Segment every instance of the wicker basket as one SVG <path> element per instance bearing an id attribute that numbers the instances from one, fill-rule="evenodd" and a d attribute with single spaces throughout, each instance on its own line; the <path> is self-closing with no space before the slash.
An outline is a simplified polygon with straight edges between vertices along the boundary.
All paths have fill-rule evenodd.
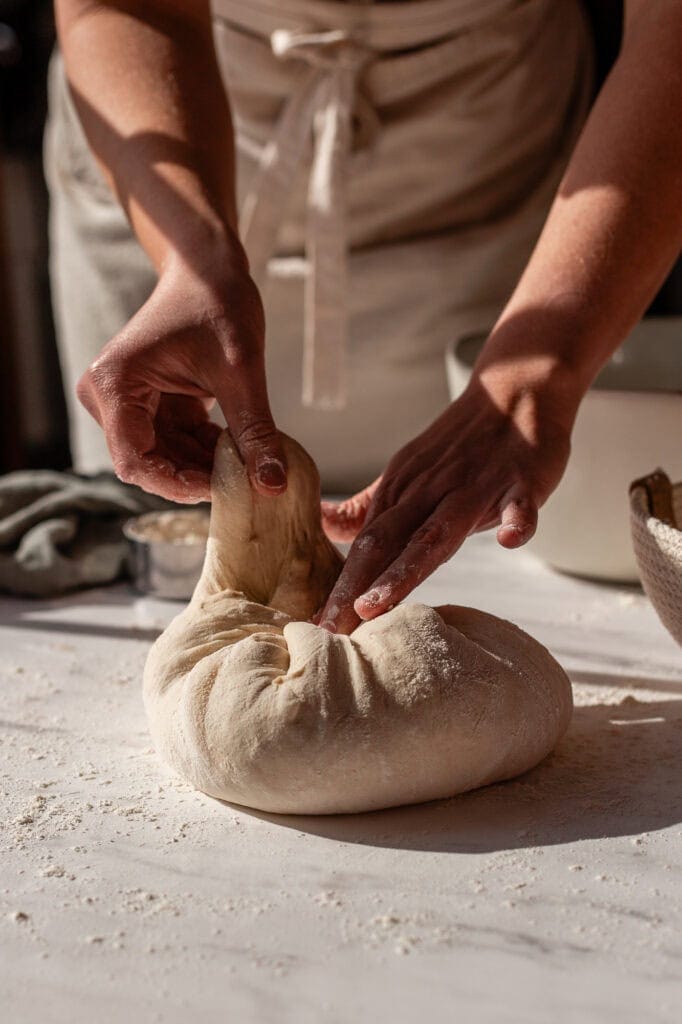
<path id="1" fill-rule="evenodd" d="M 660 468 L 650 475 L 634 482 L 630 489 L 631 526 L 633 543 L 642 583 L 662 623 L 678 643 L 682 646 L 682 482 L 674 485 Z"/>

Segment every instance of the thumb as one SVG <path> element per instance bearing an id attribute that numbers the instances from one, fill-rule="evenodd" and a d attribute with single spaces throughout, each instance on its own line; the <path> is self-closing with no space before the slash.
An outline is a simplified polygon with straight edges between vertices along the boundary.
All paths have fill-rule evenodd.
<path id="1" fill-rule="evenodd" d="M 346 500 L 339 503 L 321 501 L 321 511 L 323 527 L 328 538 L 333 542 L 340 543 L 352 542 L 364 524 L 374 495 L 381 481 L 381 476 L 367 487 Z"/>
<path id="2" fill-rule="evenodd" d="M 283 445 L 272 416 L 267 396 L 264 369 L 260 360 L 260 366 L 248 372 L 237 373 L 222 387 L 216 389 L 216 396 L 235 444 L 247 470 L 251 483 L 260 494 L 269 495 L 282 493 L 287 487 L 287 466 Z"/>

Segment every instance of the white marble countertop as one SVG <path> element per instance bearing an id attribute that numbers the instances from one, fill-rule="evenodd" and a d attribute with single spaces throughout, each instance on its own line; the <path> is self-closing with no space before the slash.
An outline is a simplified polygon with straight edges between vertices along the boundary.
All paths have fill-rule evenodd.
<path id="1" fill-rule="evenodd" d="M 468 603 L 510 618 L 548 645 L 573 678 L 577 706 L 571 728 L 555 754 L 527 776 L 452 800 L 365 816 L 334 818 L 276 818 L 229 806 L 193 792 L 162 769 L 149 745 L 139 684 L 147 646 L 177 606 L 135 598 L 124 586 L 52 602 L 0 601 L 0 651 L 3 818 L 0 892 L 1 994 L 5 1020 L 28 1023 L 236 1021 L 242 1024 L 452 1021 L 580 1024 L 679 1021 L 682 1007 L 682 653 L 664 631 L 638 590 L 603 586 L 552 574 L 526 553 L 503 552 L 487 535 L 471 539 L 460 554 L 421 589 L 424 601 Z"/>

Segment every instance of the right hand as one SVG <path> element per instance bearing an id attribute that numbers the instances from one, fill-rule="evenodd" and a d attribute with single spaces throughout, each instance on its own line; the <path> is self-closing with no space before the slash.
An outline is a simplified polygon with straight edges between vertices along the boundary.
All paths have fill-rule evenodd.
<path id="1" fill-rule="evenodd" d="M 495 368 L 484 381 L 475 373 L 465 391 L 423 431 L 394 455 L 381 477 L 359 494 L 337 507 L 323 502 L 322 513 L 326 533 L 334 540 L 354 540 L 342 570 L 319 617 L 319 624 L 333 632 L 350 634 L 362 620 L 370 620 L 394 607 L 455 553 L 470 534 L 496 527 L 498 543 L 507 549 L 524 545 L 535 533 L 538 511 L 561 479 L 569 454 L 572 421 L 578 397 L 565 398 L 548 384 L 535 388 L 530 381 L 515 383 L 519 366 Z"/>
<path id="2" fill-rule="evenodd" d="M 210 480 L 214 451 L 220 428 L 209 420 L 209 410 L 217 400 L 254 486 L 262 494 L 278 494 L 286 488 L 286 460 L 269 406 L 264 369 L 264 313 L 257 287 L 245 269 L 217 282 L 196 275 L 183 264 L 164 271 L 151 297 L 120 333 L 110 340 L 76 386 L 79 399 L 104 430 L 115 470 L 120 479 L 172 500 L 193 503 L 210 499 Z"/>

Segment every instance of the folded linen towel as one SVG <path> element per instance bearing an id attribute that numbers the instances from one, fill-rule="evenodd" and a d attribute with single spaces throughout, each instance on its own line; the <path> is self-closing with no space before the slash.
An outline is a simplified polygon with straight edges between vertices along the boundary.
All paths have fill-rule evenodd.
<path id="1" fill-rule="evenodd" d="M 126 518 L 149 511 L 176 507 L 172 503 L 120 481 L 113 474 L 101 473 L 91 477 L 47 470 L 29 470 L 12 473 L 0 478 L 0 590 L 23 596 L 48 597 L 81 587 L 111 583 L 126 573 L 127 545 L 120 526 Z"/>

